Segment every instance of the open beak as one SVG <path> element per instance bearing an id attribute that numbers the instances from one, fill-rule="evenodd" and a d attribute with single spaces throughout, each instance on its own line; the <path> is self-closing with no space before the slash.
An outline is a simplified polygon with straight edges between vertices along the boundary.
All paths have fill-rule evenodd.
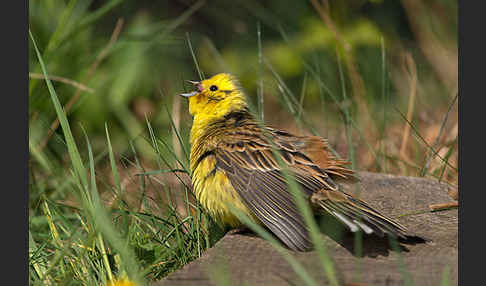
<path id="1" fill-rule="evenodd" d="M 197 90 L 189 93 L 183 93 L 179 95 L 188 98 L 196 95 L 203 90 L 202 85 L 197 81 L 192 81 L 188 80 L 186 81 L 196 86 Z"/>

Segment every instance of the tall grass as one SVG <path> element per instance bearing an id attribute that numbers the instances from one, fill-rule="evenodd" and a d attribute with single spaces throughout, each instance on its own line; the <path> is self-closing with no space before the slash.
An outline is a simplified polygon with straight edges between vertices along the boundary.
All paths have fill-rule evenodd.
<path id="1" fill-rule="evenodd" d="M 107 255 L 104 240 L 107 239 L 114 248 L 119 252 L 123 262 L 120 266 L 120 272 L 126 272 L 135 281 L 140 281 L 138 267 L 131 249 L 128 249 L 126 242 L 113 227 L 103 205 L 101 205 L 96 185 L 94 170 L 93 158 L 90 145 L 88 145 L 89 151 L 89 168 L 91 177 L 91 181 L 88 180 L 88 174 L 83 163 L 65 114 L 58 99 L 57 95 L 50 81 L 42 58 L 31 32 L 29 30 L 29 34 L 35 49 L 41 68 L 46 80 L 50 95 L 61 125 L 65 139 L 70 159 L 72 163 L 72 170 L 71 174 L 75 182 L 76 197 L 80 200 L 88 226 L 90 230 L 89 236 L 96 237 L 97 241 L 97 248 L 104 263 L 104 265 L 95 269 L 102 281 L 109 281 L 113 280 L 113 275 Z M 52 219 L 48 204 L 44 200 L 45 212 L 50 222 L 49 224 L 56 248 L 68 251 L 64 248 Z M 60 264 L 61 275 L 65 275 L 64 265 L 65 261 L 61 259 L 55 261 Z"/>
<path id="2" fill-rule="evenodd" d="M 189 199 L 190 190 L 186 188 L 185 202 L 187 213 L 182 217 L 168 192 L 167 201 L 168 213 L 163 217 L 158 217 L 152 214 L 132 210 L 126 205 L 109 133 L 108 125 L 105 126 L 108 152 L 117 203 L 110 211 L 99 196 L 98 185 L 92 148 L 87 135 L 86 139 L 89 163 L 87 167 L 83 161 L 76 142 L 73 136 L 69 123 L 50 80 L 41 55 L 31 33 L 29 32 L 56 111 L 60 122 L 71 162 L 70 185 L 79 205 L 75 207 L 74 217 L 66 217 L 70 213 L 59 210 L 67 206 L 54 203 L 43 196 L 42 207 L 48 228 L 47 234 L 37 229 L 36 238 L 40 239 L 44 233 L 51 236 L 41 247 L 37 247 L 34 237 L 31 232 L 29 236 L 31 273 L 31 281 L 35 284 L 45 284 L 52 285 L 65 281 L 79 281 L 81 285 L 98 285 L 126 276 L 140 285 L 144 284 L 147 274 L 156 278 L 173 269 L 181 266 L 200 255 L 209 245 L 208 230 L 202 227 L 210 224 L 198 205 L 193 204 Z M 148 123 L 151 138 L 155 151 L 159 151 L 159 142 Z M 166 167 L 171 166 L 159 152 L 158 157 L 165 163 Z M 141 171 L 142 180 L 151 175 Z M 160 267 L 161 262 L 166 263 L 172 261 L 171 265 Z M 114 225 L 113 219 L 120 220 L 120 224 Z M 171 152 L 170 147 L 164 142 L 165 147 Z M 141 272 L 142 267 L 146 268 Z"/>

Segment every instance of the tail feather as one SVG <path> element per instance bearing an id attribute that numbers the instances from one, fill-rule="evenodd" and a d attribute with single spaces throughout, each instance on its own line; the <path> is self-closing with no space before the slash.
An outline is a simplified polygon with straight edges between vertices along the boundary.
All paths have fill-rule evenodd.
<path id="1" fill-rule="evenodd" d="M 406 238 L 407 234 L 407 231 L 405 227 L 381 214 L 362 201 L 342 192 L 338 192 L 325 190 L 320 190 L 311 197 L 311 201 L 328 213 L 336 218 L 349 228 L 353 232 L 360 230 L 367 234 L 374 233 L 381 237 L 387 234 L 395 237 Z"/>
<path id="2" fill-rule="evenodd" d="M 346 203 L 341 203 L 340 205 L 343 211 L 353 216 L 356 220 L 360 220 L 364 223 L 370 224 L 370 226 L 374 226 L 377 230 L 377 234 L 381 236 L 385 233 L 387 233 L 398 236 L 404 238 L 406 231 L 404 227 L 390 219 L 384 216 L 361 201 L 357 201 L 355 198 L 350 198 L 350 202 Z"/>

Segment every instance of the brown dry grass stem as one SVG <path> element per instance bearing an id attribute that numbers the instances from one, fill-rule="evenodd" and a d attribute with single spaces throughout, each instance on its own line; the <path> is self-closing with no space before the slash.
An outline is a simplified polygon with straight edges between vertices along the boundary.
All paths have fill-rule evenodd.
<path id="1" fill-rule="evenodd" d="M 459 207 L 459 203 L 458 201 L 454 201 L 454 202 L 445 203 L 437 204 L 431 204 L 429 205 L 429 209 L 432 211 L 437 211 L 449 209 L 453 208 L 457 208 Z"/>
<path id="2" fill-rule="evenodd" d="M 406 117 L 408 122 L 412 122 L 412 118 L 415 107 L 415 101 L 417 90 L 417 72 L 415 63 L 410 53 L 406 52 L 404 56 L 405 58 L 404 69 L 408 70 L 410 77 L 410 91 L 409 96 L 408 109 Z M 411 128 L 410 124 L 406 123 L 405 122 L 405 126 L 402 138 L 400 151 L 398 156 L 405 161 L 410 161 L 406 154 L 406 150 Z"/>
<path id="3" fill-rule="evenodd" d="M 107 45 L 105 47 L 96 58 L 95 60 L 89 68 L 87 74 L 82 82 L 88 81 L 92 76 L 101 62 L 104 60 L 109 53 L 112 47 L 117 40 L 121 32 L 122 27 L 124 22 L 123 18 L 119 18 L 117 22 L 114 30 Z M 43 140 L 39 146 L 39 150 L 42 150 L 47 144 L 54 133 L 57 129 L 59 125 L 59 120 L 60 119 L 56 118 L 50 127 L 46 136 Z M 77 90 L 73 97 L 68 101 L 64 107 L 65 114 L 67 114 L 76 101 L 79 99 L 83 90 L 77 87 Z"/>
<path id="4" fill-rule="evenodd" d="M 420 48 L 427 60 L 431 65 L 434 71 L 443 83 L 443 84 L 451 89 L 456 89 L 458 86 L 458 64 L 457 47 L 448 47 L 442 43 L 430 28 L 426 21 L 431 17 L 440 19 L 445 17 L 433 17 L 437 15 L 426 15 L 426 11 L 437 11 L 433 9 L 428 9 L 425 7 L 428 3 L 416 0 L 402 0 L 401 2 L 406 12 L 410 25 L 412 31 L 416 38 Z"/>
<path id="5" fill-rule="evenodd" d="M 59 76 L 53 75 L 48 75 L 48 78 L 52 81 L 56 81 L 71 85 L 82 91 L 84 91 L 90 93 L 94 93 L 94 89 L 90 88 L 85 85 L 75 81 L 74 80 Z M 45 78 L 43 74 L 35 73 L 29 73 L 29 78 L 38 79 L 45 79 Z"/>

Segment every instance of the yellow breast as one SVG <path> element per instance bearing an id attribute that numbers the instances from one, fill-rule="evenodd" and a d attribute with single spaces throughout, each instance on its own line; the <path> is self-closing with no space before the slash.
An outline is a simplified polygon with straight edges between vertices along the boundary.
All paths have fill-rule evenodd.
<path id="1" fill-rule="evenodd" d="M 232 227 L 238 227 L 242 224 L 235 215 L 231 212 L 231 208 L 235 208 L 249 216 L 252 217 L 251 213 L 243 203 L 224 172 L 219 170 L 213 171 L 216 162 L 215 158 L 210 156 L 203 160 L 199 164 L 193 172 L 192 178 L 195 194 L 198 200 L 214 219 L 218 221 L 224 225 L 228 225 Z"/>

